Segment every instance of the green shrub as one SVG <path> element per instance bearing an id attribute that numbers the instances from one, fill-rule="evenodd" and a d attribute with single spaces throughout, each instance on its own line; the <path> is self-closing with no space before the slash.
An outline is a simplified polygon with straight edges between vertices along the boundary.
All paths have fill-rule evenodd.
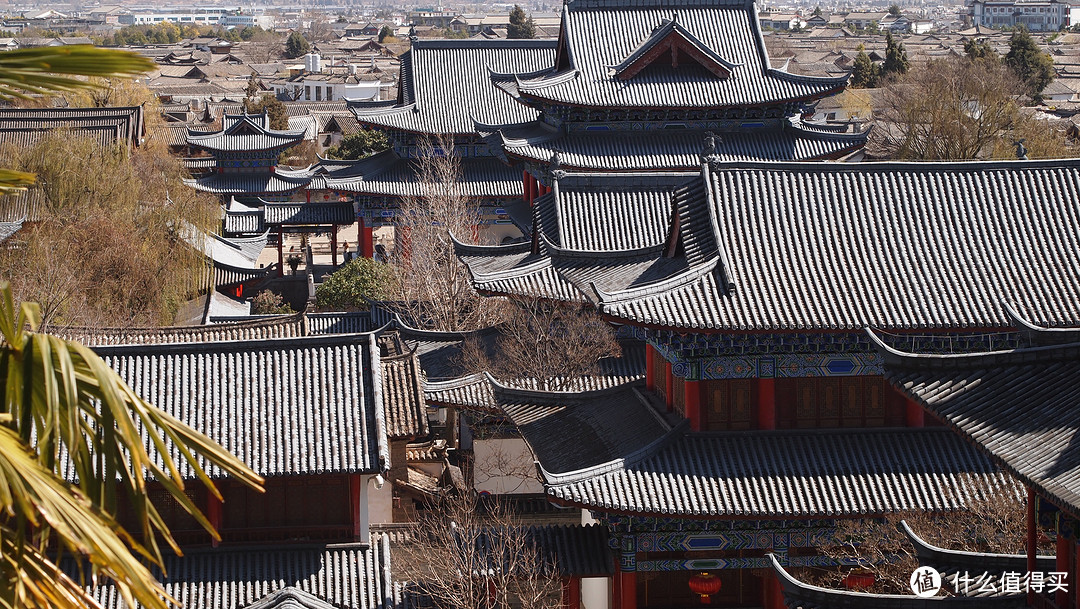
<path id="1" fill-rule="evenodd" d="M 316 290 L 316 307 L 325 310 L 343 310 L 368 309 L 367 300 L 377 300 L 386 298 L 391 292 L 395 280 L 392 268 L 388 265 L 368 258 L 359 257 L 345 264 L 327 278 Z"/>

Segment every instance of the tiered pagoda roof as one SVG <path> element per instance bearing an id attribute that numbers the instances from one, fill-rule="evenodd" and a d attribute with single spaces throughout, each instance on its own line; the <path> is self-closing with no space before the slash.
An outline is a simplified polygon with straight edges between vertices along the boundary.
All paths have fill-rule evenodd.
<path id="1" fill-rule="evenodd" d="M 1080 160 L 950 163 L 710 163 L 696 176 L 686 174 L 568 175 L 557 181 L 552 194 L 536 201 L 534 220 L 535 245 L 483 246 L 459 245 L 459 254 L 472 272 L 475 287 L 485 292 L 569 300 L 585 298 L 609 318 L 640 325 L 707 331 L 954 328 L 1003 328 L 1011 324 L 1002 302 L 1011 300 L 1019 314 L 1050 326 L 1080 323 L 1080 281 L 1072 269 L 1080 267 L 1080 218 L 1071 203 L 1080 192 Z"/>
<path id="2" fill-rule="evenodd" d="M 402 56 L 399 96 L 395 104 L 361 104 L 351 107 L 360 123 L 367 126 L 428 135 L 447 134 L 475 136 L 475 122 L 498 125 L 525 122 L 536 118 L 537 112 L 508 98 L 492 86 L 488 79 L 490 72 L 533 71 L 552 65 L 555 55 L 555 40 L 490 40 L 486 39 L 442 40 L 414 39 L 409 51 Z"/>
<path id="3" fill-rule="evenodd" d="M 269 128 L 269 118 L 267 114 L 245 115 L 226 115 L 223 119 L 224 128 L 218 131 L 206 132 L 189 129 L 187 139 L 189 145 L 214 153 L 237 152 L 272 151 L 293 146 L 303 141 L 303 131 L 273 130 Z"/>
<path id="4" fill-rule="evenodd" d="M 626 385 L 593 392 L 556 393 L 514 389 L 491 382 L 491 391 L 498 408 L 508 414 L 536 455 L 547 495 L 560 503 L 615 513 L 703 518 L 755 517 L 760 518 L 821 518 L 909 511 L 959 510 L 974 498 L 1005 489 L 1018 493 L 1018 487 L 988 459 L 947 429 L 821 430 L 689 433 L 687 423 L 665 418 L 638 388 Z"/>
<path id="5" fill-rule="evenodd" d="M 674 109 L 752 107 L 809 101 L 842 90 L 848 78 L 798 76 L 770 66 L 753 2 L 740 0 L 573 0 L 564 4 L 558 52 L 555 62 L 544 70 L 492 76 L 509 95 L 530 104 L 606 108 L 655 108 Z"/>

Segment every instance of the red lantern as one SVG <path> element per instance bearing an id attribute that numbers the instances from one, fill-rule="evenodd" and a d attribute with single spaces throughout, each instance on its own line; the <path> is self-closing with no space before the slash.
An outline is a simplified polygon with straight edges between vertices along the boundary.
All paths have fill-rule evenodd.
<path id="1" fill-rule="evenodd" d="M 868 589 L 874 585 L 876 578 L 873 572 L 866 570 L 857 570 L 848 574 L 842 581 L 843 585 L 850 590 L 857 590 Z"/>
<path id="2" fill-rule="evenodd" d="M 689 586 L 692 592 L 699 595 L 702 604 L 709 604 L 711 601 L 710 596 L 719 593 L 722 587 L 722 583 L 719 577 L 713 574 L 705 572 L 701 572 L 690 577 L 689 582 Z"/>

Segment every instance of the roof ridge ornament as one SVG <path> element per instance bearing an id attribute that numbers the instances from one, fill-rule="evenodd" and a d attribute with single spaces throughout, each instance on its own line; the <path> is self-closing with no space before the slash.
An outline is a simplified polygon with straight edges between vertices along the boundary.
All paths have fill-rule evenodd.
<path id="1" fill-rule="evenodd" d="M 722 138 L 712 131 L 706 131 L 704 139 L 704 145 L 700 155 L 701 163 L 713 163 L 719 161 L 719 156 L 717 150 L 718 145 L 722 143 Z"/>

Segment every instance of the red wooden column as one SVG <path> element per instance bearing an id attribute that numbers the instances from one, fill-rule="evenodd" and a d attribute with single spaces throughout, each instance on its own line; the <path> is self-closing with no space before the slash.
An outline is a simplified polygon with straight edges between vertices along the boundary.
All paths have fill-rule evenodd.
<path id="1" fill-rule="evenodd" d="M 223 518 L 223 503 L 211 493 L 207 492 L 206 516 L 208 521 L 219 534 L 219 536 L 222 532 Z M 220 543 L 216 538 L 212 542 L 212 547 L 218 547 Z M 224 486 L 223 484 L 219 484 L 219 492 Z"/>
<path id="2" fill-rule="evenodd" d="M 687 380 L 684 383 L 685 415 L 690 423 L 691 431 L 700 431 L 704 428 L 701 413 L 701 380 Z"/>
<path id="3" fill-rule="evenodd" d="M 283 269 L 284 265 L 283 248 L 283 230 L 279 225 L 278 234 L 278 266 L 277 273 L 278 277 L 282 277 L 284 274 Z"/>
<path id="4" fill-rule="evenodd" d="M 532 184 L 533 178 L 527 171 L 523 171 L 523 199 L 531 206 L 534 200 Z"/>
<path id="5" fill-rule="evenodd" d="M 784 600 L 783 591 L 780 581 L 777 575 L 771 572 L 765 577 L 766 583 L 770 590 L 769 599 L 765 606 L 765 609 L 786 609 L 786 605 Z"/>
<path id="6" fill-rule="evenodd" d="M 665 405 L 668 412 L 672 412 L 674 402 L 673 400 L 674 386 L 672 370 L 672 365 L 670 362 L 664 361 L 665 381 Z"/>
<path id="7" fill-rule="evenodd" d="M 1059 529 L 1056 541 L 1056 556 L 1055 571 L 1067 573 L 1070 572 L 1070 554 L 1073 544 L 1066 537 L 1062 535 Z M 1064 591 L 1060 590 L 1056 592 L 1054 601 L 1058 607 L 1064 607 L 1068 602 L 1068 589 Z M 1067 580 L 1069 587 L 1073 586 L 1076 582 L 1069 582 Z"/>
<path id="8" fill-rule="evenodd" d="M 1036 498 L 1032 487 L 1028 485 L 1027 490 L 1026 521 L 1026 569 L 1029 574 L 1034 572 L 1036 568 L 1037 544 L 1037 529 Z M 1029 587 L 1027 594 L 1027 603 L 1030 607 L 1034 602 L 1034 597 L 1035 593 Z"/>
<path id="9" fill-rule="evenodd" d="M 923 427 L 925 422 L 925 412 L 920 404 L 910 398 L 906 398 L 906 425 L 909 427 Z"/>
<path id="10" fill-rule="evenodd" d="M 580 583 L 580 578 L 575 576 L 563 576 L 561 582 L 562 586 L 561 609 L 580 609 L 581 596 Z"/>
<path id="11" fill-rule="evenodd" d="M 775 388 L 775 379 L 769 378 L 758 378 L 757 382 L 758 400 L 757 398 L 758 411 L 757 422 L 759 430 L 771 430 L 776 429 L 776 411 Z"/>
<path id="12" fill-rule="evenodd" d="M 618 559 L 615 562 L 615 571 L 612 577 L 611 597 L 611 605 L 612 609 L 621 609 L 622 605 L 622 585 L 621 570 Z"/>
<path id="13" fill-rule="evenodd" d="M 636 609 L 637 605 L 636 578 L 636 572 L 629 572 L 623 571 L 620 573 L 621 603 L 617 609 Z"/>
<path id="14" fill-rule="evenodd" d="M 373 238 L 373 228 L 366 226 L 364 218 L 358 218 L 358 247 L 360 256 L 367 258 L 373 258 L 374 253 Z"/>
<path id="15" fill-rule="evenodd" d="M 651 391 L 655 390 L 656 384 L 654 354 L 654 347 L 650 344 L 646 343 L 645 347 L 646 369 L 646 389 Z"/>

